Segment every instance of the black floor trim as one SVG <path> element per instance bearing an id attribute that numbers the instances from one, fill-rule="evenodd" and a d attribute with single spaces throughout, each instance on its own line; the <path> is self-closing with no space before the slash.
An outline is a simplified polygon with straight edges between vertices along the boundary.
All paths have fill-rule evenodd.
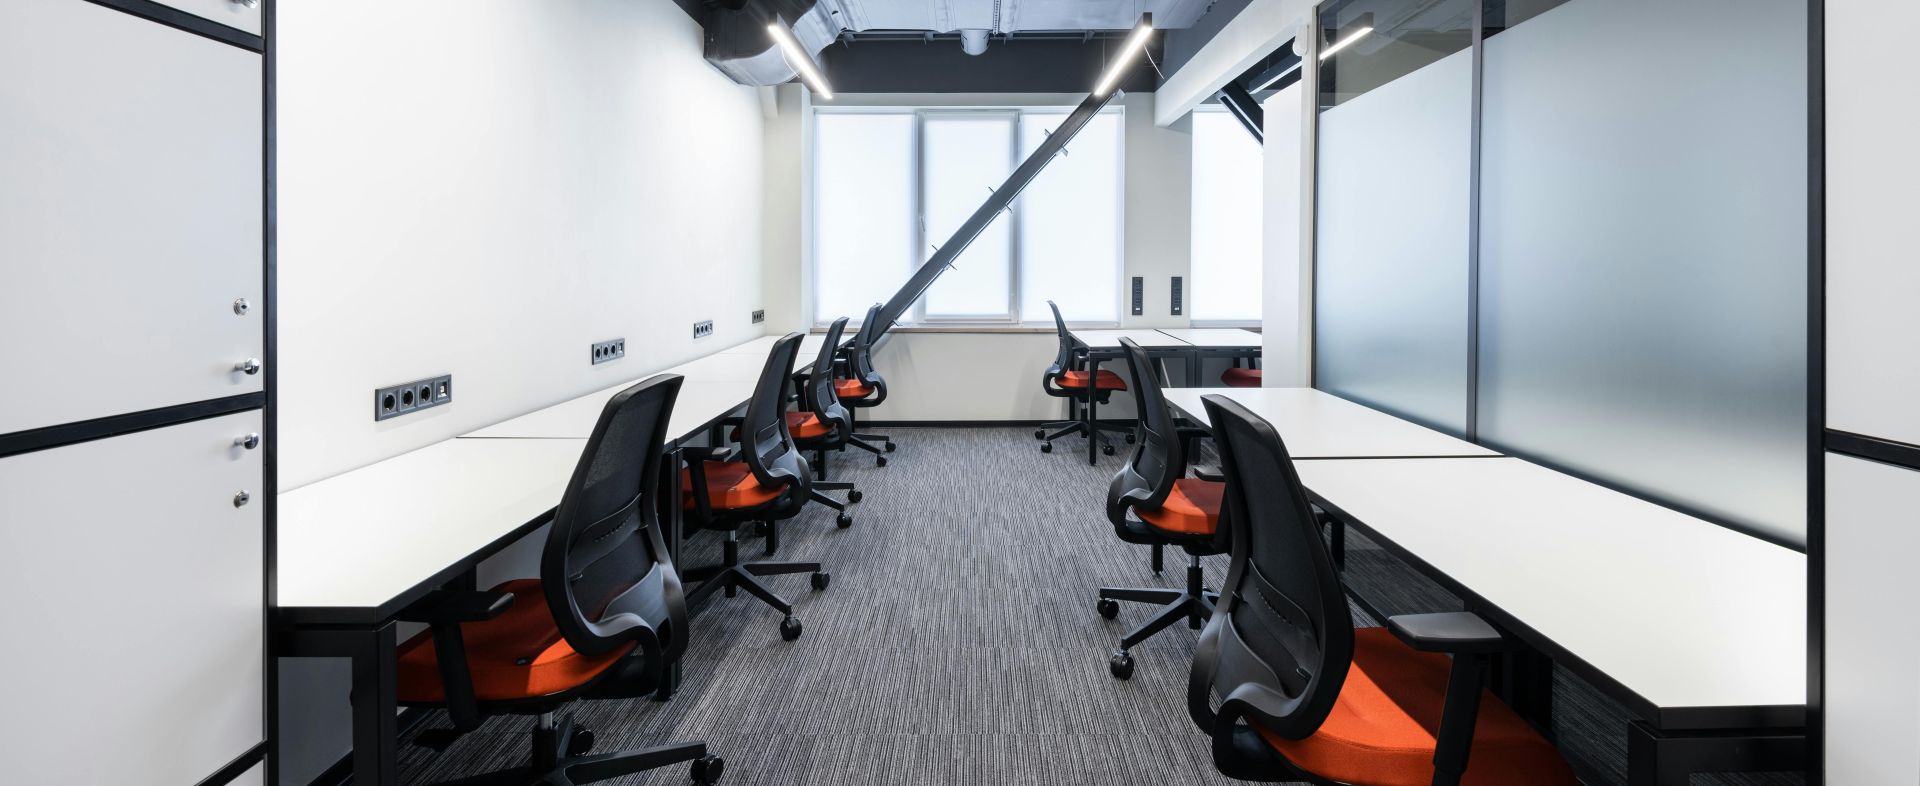
<path id="1" fill-rule="evenodd" d="M 1920 470 L 1920 446 L 1872 437 L 1844 431 L 1829 429 L 1825 432 L 1825 448 L 1832 452 L 1915 470 Z"/>
<path id="2" fill-rule="evenodd" d="M 0 435 L 0 458 L 118 436 L 260 408 L 265 404 L 265 393 L 256 392 L 168 407 L 28 430 Z"/>
<path id="3" fill-rule="evenodd" d="M 200 782 L 197 786 L 225 786 L 250 770 L 264 759 L 267 744 L 262 741 L 216 772 Z"/>

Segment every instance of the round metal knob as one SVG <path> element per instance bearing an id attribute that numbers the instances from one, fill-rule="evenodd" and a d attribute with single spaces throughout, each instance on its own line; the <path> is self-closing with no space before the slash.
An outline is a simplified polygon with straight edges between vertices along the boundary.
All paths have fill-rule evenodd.
<path id="1" fill-rule="evenodd" d="M 231 0 L 234 4 L 242 6 L 249 9 L 257 8 L 260 0 Z"/>
<path id="2" fill-rule="evenodd" d="M 258 447 L 261 441 L 261 435 L 257 432 L 251 433 L 235 438 L 233 444 L 248 450 L 252 450 Z"/>
<path id="3" fill-rule="evenodd" d="M 234 314 L 243 316 L 249 313 L 251 306 L 250 301 L 245 298 L 236 298 L 232 304 L 232 309 Z"/>
<path id="4" fill-rule="evenodd" d="M 248 358 L 234 365 L 233 370 L 242 372 L 248 375 L 256 375 L 262 368 L 259 358 Z"/>
<path id="5" fill-rule="evenodd" d="M 234 495 L 233 500 L 233 506 L 237 508 L 247 505 L 251 501 L 251 496 L 249 492 L 242 490 Z"/>

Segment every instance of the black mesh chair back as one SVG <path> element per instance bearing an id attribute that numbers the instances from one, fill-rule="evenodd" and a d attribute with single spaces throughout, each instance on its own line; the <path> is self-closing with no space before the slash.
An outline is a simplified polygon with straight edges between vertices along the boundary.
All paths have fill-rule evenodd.
<path id="1" fill-rule="evenodd" d="M 1056 304 L 1049 299 L 1047 302 L 1056 326 L 1059 344 L 1055 361 L 1043 374 L 1043 386 L 1051 390 L 1054 386 L 1054 382 L 1060 375 L 1074 366 L 1074 340 L 1064 321 Z"/>
<path id="2" fill-rule="evenodd" d="M 848 318 L 840 317 L 829 325 L 812 370 L 801 393 L 801 406 L 834 431 L 834 439 L 844 439 L 852 430 L 850 415 L 837 396 L 834 385 L 833 364 Z"/>
<path id="3" fill-rule="evenodd" d="M 558 629 L 574 650 L 589 655 L 607 652 L 622 644 L 650 637 L 667 640 L 641 643 L 647 651 L 664 644 L 670 661 L 685 646 L 685 617 L 680 583 L 665 549 L 658 518 L 662 452 L 670 415 L 683 379 L 677 375 L 658 375 L 619 392 L 605 405 L 563 495 L 550 528 L 541 562 L 542 587 Z"/>
<path id="4" fill-rule="evenodd" d="M 1290 739 L 1305 739 L 1322 725 L 1340 693 L 1354 653 L 1352 620 L 1338 572 L 1284 444 L 1272 425 L 1225 396 L 1209 395 L 1202 398 L 1217 441 L 1226 485 L 1223 518 L 1232 534 L 1231 562 L 1208 633 L 1218 635 L 1213 688 L 1223 695 L 1248 686 L 1271 693 L 1280 715 L 1251 717 L 1269 731 Z"/>
<path id="5" fill-rule="evenodd" d="M 797 486 L 799 502 L 805 501 L 809 471 L 807 463 L 793 442 L 786 420 L 786 403 L 792 391 L 792 372 L 802 336 L 796 332 L 787 334 L 774 343 L 748 403 L 740 430 L 741 459 L 747 463 L 762 487 L 771 488 Z"/>
<path id="6" fill-rule="evenodd" d="M 1126 464 L 1113 478 L 1107 500 L 1109 518 L 1124 517 L 1126 509 L 1136 504 L 1156 509 L 1165 502 L 1176 481 L 1185 475 L 1187 468 L 1184 443 L 1179 434 L 1175 420 L 1144 350 L 1130 338 L 1121 338 L 1120 342 L 1134 383 L 1133 393 L 1139 410 L 1138 425 L 1138 444 Z"/>
<path id="7" fill-rule="evenodd" d="M 875 303 L 869 308 L 848 352 L 848 378 L 859 380 L 874 390 L 873 394 L 859 401 L 859 406 L 875 406 L 886 398 L 886 385 L 884 379 L 873 369 L 871 351 L 882 327 L 879 322 L 879 315 L 883 304 Z"/>

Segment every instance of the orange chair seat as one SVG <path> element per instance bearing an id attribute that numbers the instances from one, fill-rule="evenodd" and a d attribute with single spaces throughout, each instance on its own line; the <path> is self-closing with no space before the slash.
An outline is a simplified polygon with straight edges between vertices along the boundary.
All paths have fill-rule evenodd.
<path id="1" fill-rule="evenodd" d="M 1450 659 L 1442 654 L 1415 651 L 1383 628 L 1356 629 L 1352 667 L 1328 718 L 1314 734 L 1302 740 L 1287 740 L 1255 725 L 1259 734 L 1293 764 L 1321 778 L 1359 786 L 1429 786 L 1433 773 L 1432 759 L 1444 703 Z M 1508 706 L 1488 693 L 1482 695 L 1472 748 L 1461 786 L 1577 786 L 1577 781 L 1558 752 Z"/>
<path id="2" fill-rule="evenodd" d="M 1171 532 L 1193 535 L 1210 535 L 1216 532 L 1223 503 L 1224 482 L 1183 477 L 1176 481 L 1167 498 L 1159 509 L 1134 508 L 1140 519 L 1157 528 Z"/>
<path id="3" fill-rule="evenodd" d="M 1262 386 L 1262 372 L 1258 369 L 1236 368 L 1225 369 L 1221 377 L 1222 383 L 1229 387 L 1244 388 L 1257 388 Z"/>
<path id="4" fill-rule="evenodd" d="M 707 461 L 704 468 L 709 507 L 716 510 L 733 510 L 757 507 L 775 501 L 783 490 L 779 487 L 763 487 L 745 462 Z M 681 473 L 681 487 L 685 508 L 692 510 L 695 506 L 692 469 L 683 469 Z"/>
<path id="5" fill-rule="evenodd" d="M 1127 389 L 1124 379 L 1112 371 L 1101 370 L 1093 378 L 1092 388 L 1103 390 L 1119 390 L 1123 391 Z M 1084 389 L 1089 387 L 1089 376 L 1086 371 L 1068 370 L 1062 372 L 1056 379 L 1058 385 L 1063 388 L 1076 389 Z"/>
<path id="6" fill-rule="evenodd" d="M 873 392 L 873 388 L 861 380 L 846 378 L 835 378 L 834 383 L 835 393 L 838 398 L 847 399 L 854 399 L 865 398 Z"/>
<path id="7" fill-rule="evenodd" d="M 461 625 L 461 632 L 476 697 L 484 702 L 533 698 L 565 692 L 586 684 L 627 655 L 635 646 L 630 642 L 600 655 L 586 656 L 575 651 L 558 630 L 538 579 L 521 579 L 502 584 L 494 590 L 515 596 L 509 608 L 495 619 Z M 411 637 L 397 649 L 397 701 L 409 704 L 438 704 L 447 701 L 431 630 L 425 630 Z"/>

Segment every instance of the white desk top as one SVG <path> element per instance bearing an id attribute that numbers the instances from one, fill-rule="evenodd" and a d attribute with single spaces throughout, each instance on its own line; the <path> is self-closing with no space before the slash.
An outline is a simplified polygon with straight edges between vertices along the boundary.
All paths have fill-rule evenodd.
<path id="1" fill-rule="evenodd" d="M 1170 404 L 1201 424 L 1208 423 L 1200 397 L 1214 394 L 1227 396 L 1273 424 L 1294 458 L 1485 456 L 1501 455 L 1494 451 L 1312 388 L 1168 388 L 1163 391 Z"/>
<path id="2" fill-rule="evenodd" d="M 585 439 L 589 437 L 607 401 L 619 392 L 639 381 L 635 379 L 462 435 L 460 439 Z M 683 383 L 669 422 L 668 435 L 682 437 L 741 406 L 752 393 L 754 382 L 750 380 L 718 381 L 698 381 L 688 378 Z"/>
<path id="3" fill-rule="evenodd" d="M 1245 347 L 1258 348 L 1263 345 L 1263 337 L 1259 334 L 1239 328 L 1162 328 L 1157 331 L 1197 347 L 1227 347 L 1240 348 Z"/>
<path id="4" fill-rule="evenodd" d="M 714 354 L 737 355 L 750 355 L 763 359 L 771 350 L 774 343 L 780 336 L 764 336 L 720 351 Z M 824 334 L 807 333 L 803 336 L 797 356 L 797 364 L 803 366 L 814 361 L 825 338 Z"/>
<path id="5" fill-rule="evenodd" d="M 584 447 L 584 440 L 454 440 L 445 441 L 278 495 L 277 597 L 280 607 L 377 608 L 555 508 Z"/>
<path id="6" fill-rule="evenodd" d="M 1119 347 L 1119 341 L 1122 337 L 1131 339 L 1144 348 L 1184 348 L 1190 346 L 1185 341 L 1157 330 L 1149 329 L 1099 329 L 1097 330 L 1070 330 L 1074 337 L 1094 349 L 1113 349 Z"/>
<path id="7" fill-rule="evenodd" d="M 1312 492 L 1650 703 L 1662 713 L 1693 708 L 1804 705 L 1806 698 L 1806 562 L 1804 554 L 1518 459 L 1400 459 L 1296 462 L 1301 479 Z"/>

